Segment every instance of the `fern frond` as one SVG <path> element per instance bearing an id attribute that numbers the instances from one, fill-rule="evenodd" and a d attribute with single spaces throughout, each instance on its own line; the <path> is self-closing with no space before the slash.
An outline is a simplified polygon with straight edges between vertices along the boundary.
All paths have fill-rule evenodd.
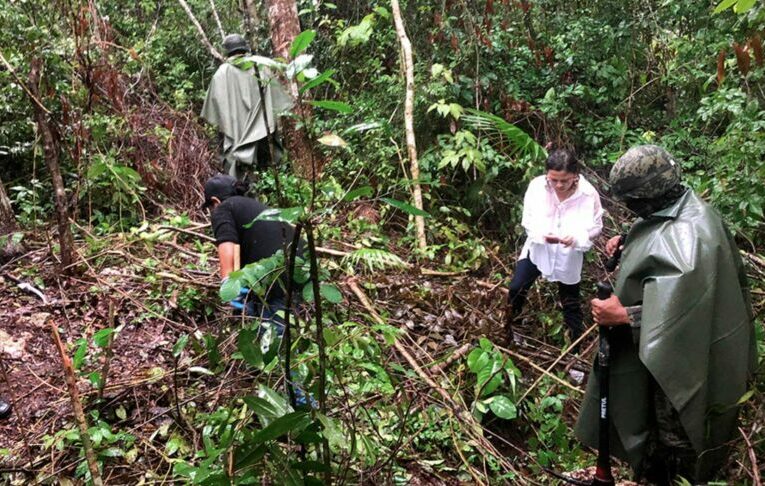
<path id="1" fill-rule="evenodd" d="M 512 144 L 514 149 L 510 155 L 530 156 L 533 160 L 547 158 L 547 151 L 524 131 L 511 123 L 498 116 L 478 110 L 472 109 L 466 109 L 469 114 L 463 115 L 462 119 L 466 123 L 474 128 L 499 134 Z"/>
<path id="2" fill-rule="evenodd" d="M 389 268 L 407 268 L 409 264 L 396 255 L 386 250 L 370 248 L 362 248 L 352 252 L 343 258 L 343 263 L 349 263 L 355 266 L 360 264 L 365 268 L 371 272 L 382 270 Z"/>

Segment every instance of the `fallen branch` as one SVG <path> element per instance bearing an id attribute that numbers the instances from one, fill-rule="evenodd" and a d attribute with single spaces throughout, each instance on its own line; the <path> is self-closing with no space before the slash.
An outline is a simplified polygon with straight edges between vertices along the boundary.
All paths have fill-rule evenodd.
<path id="1" fill-rule="evenodd" d="M 80 430 L 80 436 L 88 465 L 91 475 L 92 483 L 96 486 L 104 486 L 100 473 L 88 431 L 88 427 L 76 383 L 76 380 L 71 361 L 64 347 L 57 329 L 55 322 L 51 319 L 50 326 L 54 342 L 59 352 L 62 362 L 65 377 L 75 418 Z"/>
<path id="2" fill-rule="evenodd" d="M 508 349 L 495 344 L 497 348 L 515 358 L 519 359 L 529 365 L 536 370 L 542 373 L 542 376 L 548 376 L 558 383 L 568 388 L 581 394 L 583 394 L 583 390 L 574 386 L 536 364 L 531 360 L 520 354 Z M 521 399 L 517 402 L 520 403 Z"/>
<path id="3" fill-rule="evenodd" d="M 195 237 L 206 241 L 215 242 L 215 238 L 209 236 L 195 231 L 183 228 L 176 227 L 163 225 L 158 227 L 157 230 L 167 230 L 174 231 L 190 235 Z M 196 229 L 200 229 L 204 228 L 209 225 L 205 224 L 196 228 Z"/>
<path id="4" fill-rule="evenodd" d="M 3 277 L 17 284 L 18 288 L 34 295 L 42 301 L 44 305 L 48 305 L 49 301 L 43 292 L 34 286 L 15 277 L 7 273 L 2 273 Z"/>
<path id="5" fill-rule="evenodd" d="M 559 355 L 557 359 L 544 371 L 524 393 L 520 398 L 516 404 L 520 404 L 536 387 L 540 383 L 544 376 L 554 376 L 549 372 L 566 356 L 587 336 L 598 326 L 594 324 L 589 328 L 584 333 Z"/>
<path id="6" fill-rule="evenodd" d="M 438 271 L 425 268 L 421 268 L 420 271 L 421 274 L 427 276 L 434 276 L 445 277 L 458 276 L 463 275 L 469 272 L 469 270 L 453 271 Z"/>
<path id="7" fill-rule="evenodd" d="M 478 423 L 466 407 L 458 403 L 444 388 L 437 384 L 426 370 L 422 368 L 413 356 L 397 339 L 393 344 L 395 348 L 405 359 L 420 378 L 429 386 L 438 393 L 459 420 L 465 424 L 465 431 L 473 440 L 475 444 L 479 445 L 496 458 L 506 470 L 511 471 L 519 477 L 525 477 L 520 471 L 516 469 L 492 443 L 487 440 L 484 434 L 485 429 Z M 384 324 L 384 320 L 375 309 L 364 292 L 358 285 L 355 279 L 350 279 L 345 282 L 351 290 L 377 323 Z M 407 328 L 400 328 L 405 334 Z"/>
<path id="8" fill-rule="evenodd" d="M 489 282 L 481 280 L 476 280 L 475 282 L 478 286 L 490 289 L 492 291 L 497 289 L 504 294 L 508 294 L 509 290 L 502 286 L 502 282 L 494 283 Z"/>
<path id="9" fill-rule="evenodd" d="M 472 347 L 472 343 L 465 343 L 453 353 L 444 361 L 441 363 L 436 364 L 430 367 L 430 371 L 435 374 L 442 372 L 452 364 L 456 361 L 462 358 Z"/>

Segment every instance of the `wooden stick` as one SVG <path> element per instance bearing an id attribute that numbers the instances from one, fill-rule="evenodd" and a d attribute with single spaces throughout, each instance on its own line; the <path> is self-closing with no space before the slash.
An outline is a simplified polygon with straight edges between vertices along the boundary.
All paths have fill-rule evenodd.
<path id="1" fill-rule="evenodd" d="M 753 480 L 753 486 L 762 486 L 756 454 L 753 448 L 750 440 L 743 429 L 744 428 L 739 427 L 738 429 L 743 437 L 747 447 L 749 457 L 752 464 Z"/>
<path id="2" fill-rule="evenodd" d="M 543 374 L 539 376 L 531 386 L 526 390 L 517 403 L 520 404 L 531 391 L 535 389 L 544 376 L 554 376 L 550 372 L 560 361 L 564 357 L 568 355 L 570 351 L 597 327 L 597 324 L 593 324 L 590 328 L 585 331 L 578 339 L 574 341 L 570 347 L 564 350 L 552 364 L 547 368 Z"/>
<path id="3" fill-rule="evenodd" d="M 435 383 L 428 373 L 424 370 L 404 346 L 396 339 L 393 344 L 395 348 L 404 358 L 421 378 L 433 389 L 439 393 L 444 400 L 454 408 L 455 413 L 460 416 L 465 412 L 464 408 L 457 404 L 451 396 L 442 387 Z M 354 279 L 349 279 L 346 283 L 351 290 L 362 304 L 369 312 L 377 323 L 384 324 L 385 322 L 374 308 L 366 295 L 358 285 Z"/>
<path id="4" fill-rule="evenodd" d="M 225 34 L 218 14 L 217 9 L 216 9 L 214 0 L 210 0 L 209 2 L 210 4 L 211 10 L 217 26 L 218 27 L 219 35 L 221 36 L 221 40 L 225 40 Z"/>
<path id="5" fill-rule="evenodd" d="M 80 436 L 83 447 L 94 486 L 104 486 L 90 439 L 86 419 L 79 396 L 74 372 L 71 361 L 60 338 L 55 322 L 51 319 L 50 326 L 54 342 L 59 352 L 64 370 L 65 377 L 75 418 L 80 430 Z"/>
<path id="6" fill-rule="evenodd" d="M 511 350 L 500 346 L 495 344 L 496 347 L 501 350 L 516 358 L 521 360 L 528 364 L 533 368 L 542 373 L 542 376 L 548 376 L 560 384 L 570 389 L 579 393 L 583 393 L 583 390 L 579 388 L 572 385 L 564 380 L 553 374 L 536 364 L 530 359 Z M 517 402 L 520 403 L 521 399 Z"/>
<path id="7" fill-rule="evenodd" d="M 471 343 L 465 343 L 453 353 L 444 361 L 441 363 L 436 364 L 430 367 L 430 371 L 435 374 L 439 373 L 443 371 L 456 361 L 462 358 L 472 347 Z"/>

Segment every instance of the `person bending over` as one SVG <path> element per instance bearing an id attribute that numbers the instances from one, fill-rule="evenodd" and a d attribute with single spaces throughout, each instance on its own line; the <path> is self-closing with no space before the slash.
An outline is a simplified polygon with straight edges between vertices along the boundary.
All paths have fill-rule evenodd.
<path id="1" fill-rule="evenodd" d="M 209 179 L 204 186 L 205 203 L 203 207 L 211 209 L 211 224 L 218 252 L 221 278 L 223 284 L 235 268 L 236 255 L 238 251 L 242 266 L 273 256 L 278 251 L 282 249 L 287 256 L 294 236 L 294 227 L 286 223 L 274 221 L 253 221 L 268 207 L 256 199 L 242 196 L 246 189 L 245 185 L 229 175 L 218 174 Z M 251 316 L 257 316 L 280 323 L 282 319 L 275 314 L 281 310 L 285 310 L 286 300 L 286 279 L 281 278 L 269 286 L 263 299 L 249 298 L 246 313 Z M 302 240 L 297 255 L 302 257 Z"/>

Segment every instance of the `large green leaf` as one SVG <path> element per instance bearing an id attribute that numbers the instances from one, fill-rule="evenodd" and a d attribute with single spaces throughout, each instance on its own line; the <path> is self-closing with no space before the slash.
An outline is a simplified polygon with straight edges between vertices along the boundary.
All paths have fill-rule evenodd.
<path id="1" fill-rule="evenodd" d="M 95 345 L 102 348 L 107 347 L 110 341 L 110 337 L 115 333 L 115 329 L 111 328 L 106 328 L 98 331 L 93 335 L 93 340 Z"/>
<path id="2" fill-rule="evenodd" d="M 415 216 L 430 217 L 430 214 L 411 205 L 407 203 L 397 200 L 389 198 L 380 198 L 385 202 L 396 208 L 401 210 L 407 213 Z"/>
<path id="3" fill-rule="evenodd" d="M 331 303 L 336 304 L 340 303 L 343 299 L 342 294 L 339 289 L 335 286 L 330 284 L 320 284 L 320 293 L 325 299 Z"/>
<path id="4" fill-rule="evenodd" d="M 738 0 L 723 0 L 720 4 L 719 3 L 715 9 L 714 8 L 713 14 L 718 14 L 723 11 L 729 8 L 735 4 L 736 4 Z"/>
<path id="5" fill-rule="evenodd" d="M 316 31 L 311 30 L 307 30 L 302 32 L 297 36 L 293 42 L 290 50 L 290 54 L 291 58 L 295 58 L 307 48 L 316 36 Z"/>
<path id="6" fill-rule="evenodd" d="M 350 191 L 344 196 L 342 200 L 347 202 L 352 201 L 359 197 L 367 197 L 371 196 L 374 192 L 373 188 L 370 186 L 363 186 Z"/>
<path id="7" fill-rule="evenodd" d="M 757 0 L 739 0 L 734 7 L 734 12 L 738 13 L 738 14 L 746 12 L 752 8 Z"/>
<path id="8" fill-rule="evenodd" d="M 262 352 L 258 343 L 256 340 L 257 336 L 257 332 L 249 329 L 243 329 L 239 331 L 238 342 L 238 348 L 247 363 L 256 368 L 262 368 L 264 364 L 263 359 Z"/>
<path id="9" fill-rule="evenodd" d="M 483 349 L 477 348 L 472 350 L 468 357 L 467 361 L 470 371 L 474 373 L 478 373 L 482 369 L 488 365 L 490 361 L 489 355 Z"/>
<path id="10" fill-rule="evenodd" d="M 534 139 L 521 129 L 498 116 L 478 110 L 472 109 L 466 109 L 469 115 L 465 115 L 461 118 L 465 123 L 475 128 L 498 133 L 512 144 L 514 148 L 511 152 L 522 156 L 528 156 L 534 159 L 539 159 L 546 158 L 547 154 L 544 148 L 537 143 Z"/>
<path id="11" fill-rule="evenodd" d="M 239 278 L 230 274 L 228 280 L 225 281 L 221 286 L 219 293 L 222 302 L 229 302 L 237 298 L 239 294 L 241 287 L 241 283 Z M 235 273 L 239 273 L 241 277 L 241 272 L 232 272 Z"/>
<path id="12" fill-rule="evenodd" d="M 278 406 L 277 404 L 273 403 L 266 399 L 254 396 L 246 396 L 242 399 L 248 407 L 262 419 L 266 419 L 266 423 L 285 415 L 286 409 Z"/>
<path id="13" fill-rule="evenodd" d="M 490 366 L 486 366 L 479 370 L 477 374 L 477 382 L 476 389 L 481 391 L 479 396 L 483 397 L 490 395 L 502 384 L 503 376 L 499 371 L 501 368 L 501 362 L 497 361 L 492 361 Z"/>
<path id="14" fill-rule="evenodd" d="M 338 83 L 331 79 L 332 75 L 337 71 L 333 69 L 326 70 L 316 77 L 303 85 L 300 89 L 301 94 L 313 88 L 317 87 L 326 82 L 330 82 L 336 85 Z"/>
<path id="15" fill-rule="evenodd" d="M 498 417 L 509 420 L 513 419 L 517 417 L 517 408 L 510 398 L 504 395 L 499 395 L 492 398 L 489 404 L 489 407 L 494 414 Z"/>
<path id="16" fill-rule="evenodd" d="M 263 429 L 254 434 L 252 438 L 252 443 L 259 444 L 274 440 L 290 432 L 296 432 L 305 428 L 311 423 L 311 418 L 307 411 L 300 411 L 287 414 L 275 420 Z"/>
<path id="17" fill-rule="evenodd" d="M 304 207 L 292 207 L 283 209 L 277 208 L 270 208 L 263 211 L 251 222 L 243 225 L 244 228 L 250 228 L 255 222 L 262 221 L 271 221 L 284 222 L 292 224 L 298 221 L 304 212 Z"/>
<path id="18" fill-rule="evenodd" d="M 342 113 L 351 113 L 355 110 L 348 104 L 343 102 L 338 101 L 324 100 L 317 100 L 308 102 L 315 107 L 336 111 Z"/>

